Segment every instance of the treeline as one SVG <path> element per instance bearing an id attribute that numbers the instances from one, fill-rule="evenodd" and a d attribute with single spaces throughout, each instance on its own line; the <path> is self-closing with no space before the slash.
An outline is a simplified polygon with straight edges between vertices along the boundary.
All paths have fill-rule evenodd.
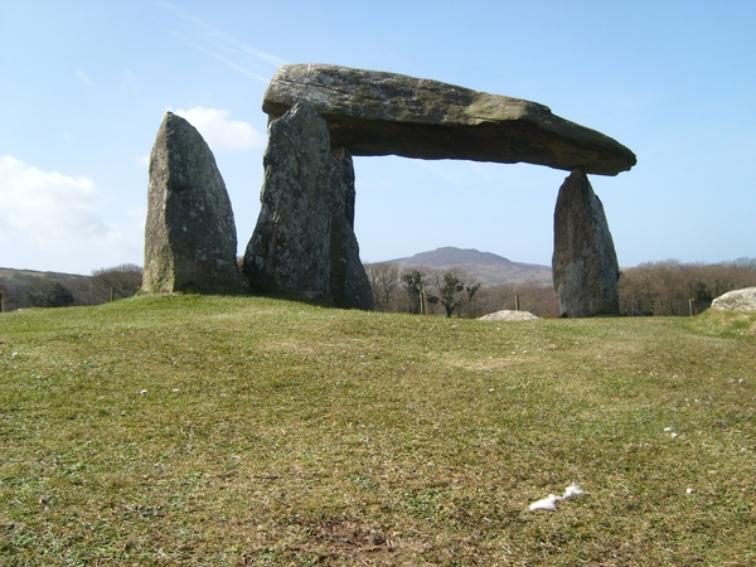
<path id="1" fill-rule="evenodd" d="M 689 315 L 691 308 L 694 314 L 698 314 L 710 306 L 713 299 L 730 290 L 756 286 L 756 258 L 744 258 L 732 262 L 716 264 L 684 264 L 672 260 L 663 262 L 647 263 L 623 270 L 619 283 L 620 301 L 620 312 L 625 315 Z"/>
<path id="2" fill-rule="evenodd" d="M 377 310 L 473 318 L 504 309 L 517 309 L 531 312 L 540 317 L 555 317 L 559 315 L 557 297 L 552 287 L 529 284 L 483 286 L 462 270 L 402 270 L 398 264 L 383 263 L 366 265 Z M 756 258 L 744 258 L 733 262 L 714 264 L 685 264 L 674 261 L 647 263 L 623 270 L 620 279 L 620 314 L 631 316 L 658 316 L 698 314 L 708 308 L 714 298 L 730 290 L 756 286 Z M 94 271 L 91 276 L 83 276 L 45 272 L 0 269 L 0 290 L 4 312 L 26 307 L 56 307 L 78 305 L 94 305 L 135 295 L 141 287 L 142 268 L 131 263 Z"/>
<path id="3" fill-rule="evenodd" d="M 528 284 L 484 286 L 462 270 L 451 270 L 413 269 L 403 270 L 399 265 L 390 263 L 367 264 L 366 269 L 372 287 L 376 309 L 380 311 L 400 312 L 473 318 L 504 309 L 515 309 L 518 302 L 520 310 L 528 310 L 541 317 L 558 315 L 557 301 L 553 288 Z"/>
<path id="4" fill-rule="evenodd" d="M 2 296 L 2 310 L 7 311 L 29 307 L 62 307 L 78 305 L 94 305 L 131 296 L 137 293 L 141 286 L 142 278 L 142 268 L 132 264 L 123 264 L 118 266 L 97 270 L 90 276 L 21 270 L 0 269 L 0 292 Z"/>
<path id="5" fill-rule="evenodd" d="M 438 271 L 427 269 L 402 270 L 398 264 L 381 263 L 365 266 L 373 291 L 376 309 L 382 311 L 420 313 L 474 318 L 504 309 L 517 309 L 531 312 L 540 317 L 555 317 L 559 315 L 558 300 L 553 287 L 529 284 L 482 286 L 462 270 Z M 756 286 L 756 259 L 746 258 L 732 262 L 716 264 L 684 264 L 674 261 L 647 263 L 623 270 L 620 280 L 620 314 L 630 316 L 671 315 L 689 316 L 691 309 L 695 315 L 708 308 L 714 298 L 730 290 Z"/>

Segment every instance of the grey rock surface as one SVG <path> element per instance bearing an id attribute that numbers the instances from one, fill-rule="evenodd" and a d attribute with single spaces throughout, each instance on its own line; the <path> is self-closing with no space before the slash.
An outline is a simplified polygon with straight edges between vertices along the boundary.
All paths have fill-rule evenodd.
<path id="1" fill-rule="evenodd" d="M 724 311 L 724 310 L 733 311 L 756 312 L 756 287 L 751 287 L 730 291 L 714 299 L 710 309 Z"/>
<path id="2" fill-rule="evenodd" d="M 373 300 L 369 281 L 359 258 L 359 248 L 353 231 L 354 215 L 354 175 L 351 156 L 345 149 L 332 149 L 327 125 L 315 109 L 307 103 L 299 103 L 281 117 L 271 122 L 269 130 L 269 142 L 264 157 L 264 180 L 261 196 L 261 209 L 256 226 L 245 253 L 243 270 L 254 290 L 285 292 L 342 307 L 373 308 Z"/>
<path id="3" fill-rule="evenodd" d="M 484 321 L 526 321 L 539 319 L 537 316 L 527 311 L 501 310 L 480 317 L 477 319 Z"/>
<path id="4" fill-rule="evenodd" d="M 148 293 L 185 292 L 208 293 L 236 293 L 244 290 L 245 283 L 239 272 L 236 260 L 237 241 L 233 213 L 223 180 L 217 168 L 212 152 L 199 133 L 188 121 L 168 111 L 159 128 L 150 158 L 147 220 L 145 228 L 145 256 L 143 291 Z"/>
<path id="5" fill-rule="evenodd" d="M 561 316 L 574 317 L 583 317 L 599 315 L 616 315 L 619 311 L 618 285 L 619 269 L 613 243 L 601 201 L 594 193 L 584 171 L 575 170 L 566 179 L 559 191 L 554 218 L 554 250 L 552 262 L 555 290 L 558 296 Z"/>
<path id="6" fill-rule="evenodd" d="M 334 147 L 345 147 L 354 155 L 395 155 L 429 159 L 461 159 L 507 163 L 528 162 L 568 170 L 580 168 L 589 173 L 612 175 L 631 168 L 636 162 L 635 155 L 627 148 L 605 135 L 554 115 L 547 106 L 525 100 L 481 92 L 440 82 L 391 73 L 356 69 L 331 65 L 296 64 L 282 66 L 274 76 L 264 96 L 263 109 L 272 118 L 280 117 L 298 101 L 309 102 L 327 120 Z"/>

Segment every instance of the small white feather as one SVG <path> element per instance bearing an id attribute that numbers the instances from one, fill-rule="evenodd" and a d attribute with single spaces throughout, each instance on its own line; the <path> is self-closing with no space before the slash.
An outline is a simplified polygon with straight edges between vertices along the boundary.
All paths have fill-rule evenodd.
<path id="1" fill-rule="evenodd" d="M 530 512 L 540 510 L 553 511 L 557 511 L 557 505 L 563 498 L 557 495 L 551 494 L 549 496 L 538 500 L 532 503 L 527 507 Z"/>
<path id="2" fill-rule="evenodd" d="M 586 493 L 581 486 L 574 482 L 568 486 L 565 491 L 562 498 L 566 500 L 578 497 Z"/>

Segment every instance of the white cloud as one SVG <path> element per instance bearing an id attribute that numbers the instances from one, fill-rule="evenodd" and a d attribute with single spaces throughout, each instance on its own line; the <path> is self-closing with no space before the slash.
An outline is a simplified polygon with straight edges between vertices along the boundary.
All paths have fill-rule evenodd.
<path id="1" fill-rule="evenodd" d="M 76 77 L 82 85 L 89 88 L 94 86 L 94 82 L 86 72 L 81 69 L 75 69 L 75 75 Z"/>
<path id="2" fill-rule="evenodd" d="M 29 165 L 11 156 L 0 156 L 0 193 L 4 206 L 0 208 L 0 236 L 16 233 L 25 233 L 30 239 L 41 242 L 73 234 L 83 237 L 97 234 L 102 228 L 94 213 L 96 195 L 94 181 L 87 177 L 74 177 L 55 172 L 44 171 Z"/>
<path id="3" fill-rule="evenodd" d="M 127 262 L 140 262 L 143 241 L 144 211 L 127 212 L 125 221 L 114 224 L 105 223 L 99 214 L 100 194 L 92 178 L 84 176 L 73 176 L 53 171 L 46 171 L 28 164 L 12 156 L 0 156 L 0 216 L 0 246 L 3 250 L 2 265 L 9 267 L 80 272 L 87 272 L 96 268 Z"/>
<path id="4" fill-rule="evenodd" d="M 264 138 L 250 123 L 230 119 L 230 111 L 209 107 L 198 106 L 187 109 L 178 109 L 174 112 L 189 121 L 202 135 L 208 144 L 215 150 L 237 151 L 241 150 L 262 148 L 264 144 Z"/>

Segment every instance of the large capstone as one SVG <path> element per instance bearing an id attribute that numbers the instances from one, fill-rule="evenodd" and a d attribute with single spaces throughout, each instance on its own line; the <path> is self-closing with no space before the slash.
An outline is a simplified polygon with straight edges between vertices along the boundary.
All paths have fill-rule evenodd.
<path id="1" fill-rule="evenodd" d="M 619 310 L 618 289 L 619 270 L 613 243 L 601 201 L 594 193 L 585 173 L 576 169 L 567 178 L 559 190 L 554 219 L 554 252 L 552 261 L 554 284 L 558 297 L 561 317 L 583 317 L 599 315 L 617 315 Z"/>
<path id="2" fill-rule="evenodd" d="M 145 231 L 145 257 L 143 291 L 150 293 L 179 292 L 214 293 L 235 293 L 245 289 L 245 283 L 239 272 L 236 259 L 237 241 L 233 213 L 225 185 L 216 165 L 212 152 L 199 133 L 188 121 L 168 111 L 159 128 L 150 158 L 149 175 L 148 210 Z"/>
<path id="3" fill-rule="evenodd" d="M 359 258 L 359 249 L 353 229 L 354 217 L 354 173 L 350 153 L 342 148 L 332 148 L 327 124 L 310 103 L 299 103 L 270 124 L 268 146 L 264 155 L 264 182 L 261 194 L 261 209 L 255 229 L 245 253 L 243 269 L 253 289 L 269 292 L 283 292 L 341 307 L 372 308 L 373 302 L 369 281 Z"/>
<path id="4" fill-rule="evenodd" d="M 330 65 L 295 64 L 282 66 L 272 79 L 264 96 L 263 109 L 272 119 L 281 116 L 299 101 L 309 102 L 327 121 L 333 147 L 347 147 L 352 154 L 365 156 L 394 154 L 407 157 L 430 159 L 460 159 L 506 163 L 527 162 L 570 171 L 579 168 L 589 173 L 612 175 L 631 168 L 636 162 L 635 154 L 612 138 L 554 115 L 547 106 L 525 100 L 480 92 L 440 82 L 384 72 L 362 70 Z"/>

